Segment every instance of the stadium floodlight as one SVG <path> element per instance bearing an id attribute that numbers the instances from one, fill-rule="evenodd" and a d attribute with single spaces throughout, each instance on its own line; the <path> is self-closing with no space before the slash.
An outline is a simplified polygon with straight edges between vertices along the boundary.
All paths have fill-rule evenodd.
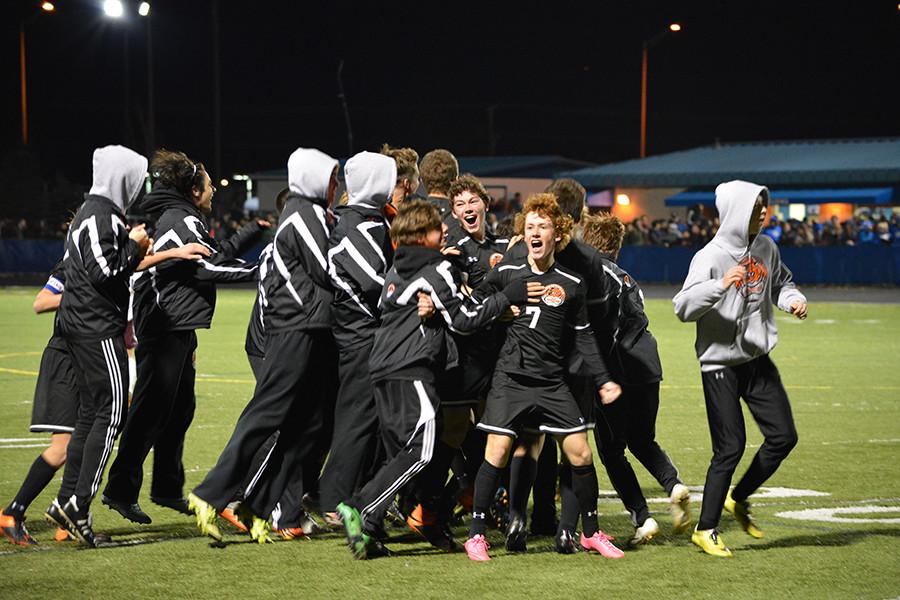
<path id="1" fill-rule="evenodd" d="M 55 10 L 55 6 L 52 2 L 46 1 L 41 4 L 42 11 L 43 10 L 46 12 L 52 12 Z"/>
<path id="2" fill-rule="evenodd" d="M 227 187 L 229 184 L 230 183 L 228 179 L 223 178 L 223 179 L 220 180 L 220 185 L 223 187 Z"/>
<path id="3" fill-rule="evenodd" d="M 631 201 L 630 197 L 626 193 L 621 193 L 616 195 L 616 203 L 622 206 L 626 206 L 630 205 Z"/>
<path id="4" fill-rule="evenodd" d="M 138 9 L 138 14 L 143 17 L 148 16 L 150 12 L 150 4 L 147 2 L 140 2 Z"/>
<path id="5" fill-rule="evenodd" d="M 111 18 L 121 18 L 124 14 L 124 6 L 121 0 L 104 0 L 103 5 L 104 14 Z"/>
<path id="6" fill-rule="evenodd" d="M 679 32 L 682 30 L 682 26 L 678 23 L 673 23 L 669 25 L 669 30 L 672 32 Z"/>

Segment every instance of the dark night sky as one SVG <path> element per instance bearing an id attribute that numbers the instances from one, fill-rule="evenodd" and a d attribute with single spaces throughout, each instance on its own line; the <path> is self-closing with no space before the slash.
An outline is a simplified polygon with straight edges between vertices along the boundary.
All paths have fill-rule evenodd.
<path id="1" fill-rule="evenodd" d="M 685 29 L 650 51 L 649 154 L 723 141 L 900 135 L 900 12 L 895 1 L 869 0 L 842 3 L 726 0 L 706 2 L 517 2 L 505 7 L 460 3 L 243 2 L 219 1 L 222 129 L 222 174 L 281 167 L 295 146 L 315 146 L 338 157 L 347 155 L 346 131 L 337 94 L 336 72 L 339 59 L 345 59 L 344 79 L 357 150 L 375 149 L 383 142 L 413 146 L 421 152 L 443 146 L 460 155 L 489 154 L 492 147 L 487 108 L 493 105 L 496 154 L 557 154 L 600 162 L 635 158 L 638 152 L 641 43 L 677 18 Z M 89 182 L 91 148 L 108 143 L 125 143 L 146 151 L 146 23 L 134 15 L 123 23 L 104 19 L 98 1 L 58 0 L 56 14 L 38 14 L 37 2 L 16 1 L 27 21 L 30 138 L 45 177 L 60 172 L 75 182 Z M 152 14 L 157 142 L 214 166 L 212 0 L 155 0 Z M 5 18 L 2 27 L 3 114 L 2 153 L 5 157 L 20 146 L 17 19 Z M 125 34 L 130 77 L 125 78 Z"/>

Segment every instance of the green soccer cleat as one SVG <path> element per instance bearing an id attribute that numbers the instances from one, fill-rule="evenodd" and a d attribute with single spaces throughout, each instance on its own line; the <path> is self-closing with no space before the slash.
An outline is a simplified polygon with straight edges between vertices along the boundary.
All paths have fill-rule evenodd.
<path id="1" fill-rule="evenodd" d="M 196 516 L 198 526 L 201 532 L 217 541 L 222 541 L 222 535 L 217 524 L 217 511 L 214 507 L 191 492 L 188 496 L 188 506 L 193 511 Z"/>
<path id="2" fill-rule="evenodd" d="M 345 530 L 348 546 L 354 557 L 359 560 L 363 560 L 367 558 L 367 548 L 371 541 L 371 537 L 364 533 L 362 521 L 360 514 L 356 509 L 343 503 L 339 503 L 336 508 Z"/>
<path id="3" fill-rule="evenodd" d="M 719 557 L 733 557 L 732 552 L 725 545 L 721 537 L 715 529 L 703 530 L 695 529 L 691 538 L 692 542 L 708 554 Z"/>
<path id="4" fill-rule="evenodd" d="M 245 504 L 241 503 L 237 509 L 236 515 L 238 520 L 243 524 L 253 540 L 260 544 L 264 544 L 271 541 L 268 535 L 270 528 L 268 521 L 254 514 Z"/>
<path id="5" fill-rule="evenodd" d="M 724 509 L 733 515 L 745 532 L 757 539 L 762 538 L 764 534 L 754 522 L 750 513 L 750 505 L 746 500 L 738 502 L 734 500 L 729 491 L 724 504 Z"/>

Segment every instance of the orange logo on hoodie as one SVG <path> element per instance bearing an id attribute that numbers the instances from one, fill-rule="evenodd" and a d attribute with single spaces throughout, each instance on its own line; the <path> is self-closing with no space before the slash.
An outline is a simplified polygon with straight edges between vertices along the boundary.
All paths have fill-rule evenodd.
<path id="1" fill-rule="evenodd" d="M 735 285 L 736 288 L 743 297 L 748 297 L 754 294 L 762 293 L 765 287 L 765 283 L 768 277 L 768 270 L 762 262 L 751 256 L 747 256 L 739 264 L 745 268 L 746 273 L 742 281 L 738 281 Z"/>

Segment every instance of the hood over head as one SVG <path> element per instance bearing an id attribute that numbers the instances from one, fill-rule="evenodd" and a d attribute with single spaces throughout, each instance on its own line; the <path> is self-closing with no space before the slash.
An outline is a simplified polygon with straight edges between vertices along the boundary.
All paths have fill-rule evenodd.
<path id="1" fill-rule="evenodd" d="M 759 195 L 763 195 L 768 205 L 769 195 L 768 189 L 764 186 L 740 180 L 733 180 L 719 185 L 716 189 L 716 207 L 718 211 L 720 220 L 720 226 L 714 238 L 717 243 L 738 254 L 743 254 L 750 245 L 749 232 L 750 221 L 756 199 Z"/>
<path id="2" fill-rule="evenodd" d="M 396 183 L 397 173 L 396 163 L 394 159 L 385 155 L 364 151 L 355 155 L 348 160 L 344 168 L 344 173 L 348 196 L 348 205 L 353 206 L 358 205 L 380 209 L 390 200 Z"/>
<path id="3" fill-rule="evenodd" d="M 136 198 L 140 190 L 147 172 L 148 164 L 148 159 L 126 147 L 118 145 L 111 145 L 95 149 L 93 156 L 93 175 L 92 186 L 88 194 L 108 198 L 123 212 Z"/>
<path id="4" fill-rule="evenodd" d="M 299 148 L 290 155 L 287 163 L 289 188 L 291 192 L 310 199 L 326 199 L 331 175 L 339 164 L 337 160 L 316 149 Z"/>

